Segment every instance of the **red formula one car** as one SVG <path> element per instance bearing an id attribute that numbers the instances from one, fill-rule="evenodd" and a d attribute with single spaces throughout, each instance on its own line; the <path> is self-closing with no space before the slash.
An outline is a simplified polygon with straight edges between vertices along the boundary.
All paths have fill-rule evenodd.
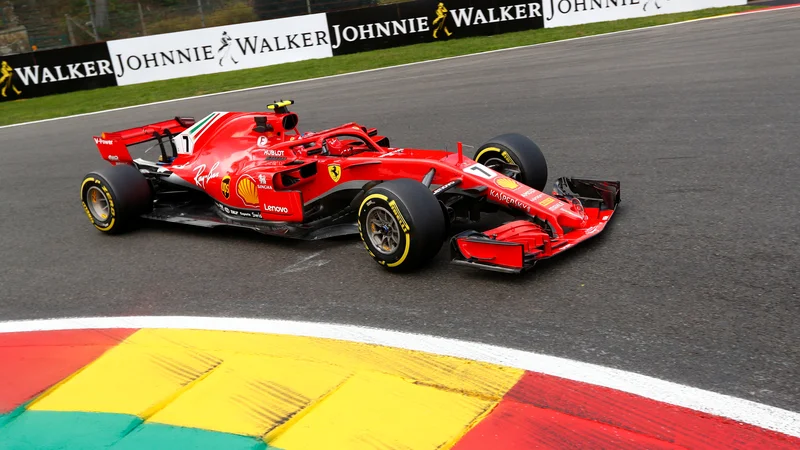
<path id="1" fill-rule="evenodd" d="M 126 229 L 143 218 L 208 227 L 233 226 L 291 238 L 316 239 L 358 233 L 371 257 L 388 270 L 405 270 L 417 268 L 438 254 L 453 223 L 477 224 L 482 214 L 505 213 L 511 218 L 500 227 L 483 231 L 466 230 L 449 238 L 452 263 L 515 274 L 532 267 L 536 261 L 555 255 L 603 231 L 620 201 L 620 182 L 567 178 L 556 179 L 552 194 L 544 193 L 548 175 L 546 162 L 537 144 L 520 134 L 502 134 L 479 147 L 473 160 L 464 156 L 459 142 L 457 152 L 390 147 L 389 139 L 355 122 L 319 132 L 299 133 L 297 115 L 287 109 L 294 101 L 283 101 L 270 104 L 265 112 L 215 112 L 199 120 L 179 118 L 93 137 L 102 157 L 111 164 L 86 175 L 80 188 L 82 205 L 91 223 L 102 232 L 113 233 Z M 161 154 L 157 162 L 132 157 L 128 147 L 146 142 L 159 146 Z"/>

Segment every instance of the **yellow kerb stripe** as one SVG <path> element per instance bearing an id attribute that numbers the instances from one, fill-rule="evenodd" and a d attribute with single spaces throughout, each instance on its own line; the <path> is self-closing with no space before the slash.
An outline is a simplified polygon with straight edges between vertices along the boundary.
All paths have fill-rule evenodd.
<path id="1" fill-rule="evenodd" d="M 63 384 L 32 404 L 31 409 L 40 410 L 101 412 L 134 414 L 153 422 L 261 437 L 272 445 L 287 450 L 303 448 L 356 448 L 373 446 L 379 443 L 406 448 L 435 448 L 428 444 L 449 442 L 502 397 L 522 377 L 523 371 L 484 363 L 399 349 L 334 340 L 254 333 L 192 330 L 140 330 L 99 358 Z"/>
<path id="2" fill-rule="evenodd" d="M 331 396 L 312 409 L 275 438 L 267 440 L 270 445 L 286 450 L 337 449 L 353 450 L 383 448 L 422 449 L 440 449 L 443 444 L 460 435 L 468 425 L 496 402 L 417 384 L 412 381 L 395 376 L 369 372 L 362 372 L 350 379 Z"/>
<path id="3" fill-rule="evenodd" d="M 148 334 L 140 331 L 107 352 L 55 391 L 33 403 L 29 409 L 36 410 L 97 412 L 131 414 L 146 418 L 154 409 L 159 409 L 174 399 L 185 387 L 222 362 L 221 358 L 197 348 L 191 349 L 172 345 L 158 346 L 136 345 L 142 334 Z"/>
<path id="4" fill-rule="evenodd" d="M 346 380 L 349 373 L 335 366 L 307 362 L 285 361 L 280 359 L 255 356 L 233 355 L 204 380 L 151 417 L 152 422 L 253 436 L 260 436 L 272 430 Z"/>

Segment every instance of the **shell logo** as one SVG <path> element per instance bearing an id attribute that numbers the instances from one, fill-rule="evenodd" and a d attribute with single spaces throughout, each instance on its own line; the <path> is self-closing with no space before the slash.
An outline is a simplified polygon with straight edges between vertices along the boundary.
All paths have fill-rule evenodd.
<path id="1" fill-rule="evenodd" d="M 237 195 L 243 200 L 245 204 L 257 206 L 259 204 L 258 199 L 257 186 L 254 179 L 247 174 L 239 179 L 237 186 Z"/>
<path id="2" fill-rule="evenodd" d="M 508 178 L 499 178 L 496 180 L 496 184 L 501 187 L 507 189 L 512 190 L 516 189 L 520 186 L 517 182 L 512 179 Z"/>

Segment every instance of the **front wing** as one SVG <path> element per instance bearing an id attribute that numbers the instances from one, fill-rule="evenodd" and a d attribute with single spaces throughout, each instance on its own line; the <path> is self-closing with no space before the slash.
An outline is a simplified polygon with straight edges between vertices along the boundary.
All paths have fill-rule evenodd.
<path id="1" fill-rule="evenodd" d="M 555 182 L 554 196 L 568 202 L 579 201 L 588 219 L 584 227 L 564 230 L 564 235 L 558 236 L 544 223 L 539 224 L 536 220 L 516 220 L 493 229 L 482 232 L 471 230 L 455 235 L 450 242 L 451 260 L 454 264 L 507 273 L 519 273 L 533 267 L 537 261 L 555 256 L 603 231 L 620 202 L 620 183 L 616 181 L 605 181 L 562 177 Z"/>

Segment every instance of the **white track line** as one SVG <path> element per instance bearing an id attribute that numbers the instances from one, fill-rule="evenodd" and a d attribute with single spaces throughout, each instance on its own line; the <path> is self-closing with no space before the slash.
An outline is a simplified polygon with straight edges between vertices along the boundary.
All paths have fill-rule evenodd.
<path id="1" fill-rule="evenodd" d="M 217 96 L 251 91 L 261 89 L 271 88 L 295 84 L 329 79 L 373 72 L 388 70 L 461 58 L 466 58 L 486 55 L 496 53 L 588 39 L 672 26 L 702 21 L 734 17 L 742 15 L 775 11 L 800 7 L 799 4 L 790 6 L 722 15 L 652 26 L 579 37 L 541 43 L 506 48 L 482 52 L 422 61 L 340 74 L 252 87 L 201 95 L 172 99 L 161 101 L 85 113 L 0 126 L 1 129 L 42 123 L 51 121 L 83 117 L 137 108 Z"/>
<path id="2" fill-rule="evenodd" d="M 473 342 L 373 328 L 348 325 L 263 319 L 174 316 L 131 316 L 124 317 L 68 318 L 40 320 L 0 322 L 0 333 L 73 329 L 114 328 L 152 328 L 218 330 L 289 335 L 334 339 L 400 348 L 479 361 L 532 371 L 609 388 L 731 419 L 800 438 L 800 414 L 779 408 L 616 369 L 530 352 Z"/>

